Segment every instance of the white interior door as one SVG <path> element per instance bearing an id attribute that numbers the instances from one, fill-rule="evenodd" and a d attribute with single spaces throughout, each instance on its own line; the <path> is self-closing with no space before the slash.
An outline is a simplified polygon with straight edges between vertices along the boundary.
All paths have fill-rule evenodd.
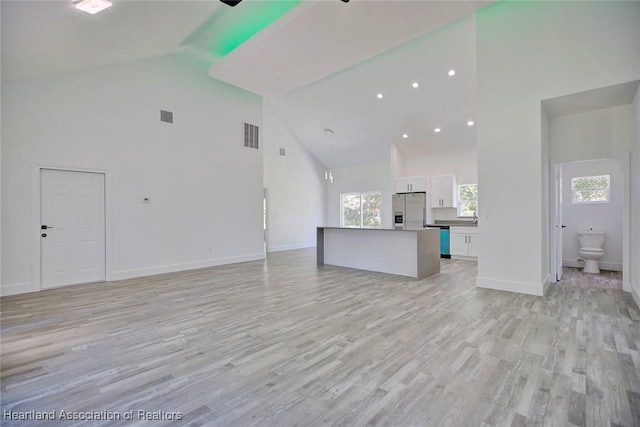
<path id="1" fill-rule="evenodd" d="M 41 280 L 42 288 L 47 288 L 75 284 L 105 281 L 105 174 L 41 169 Z"/>
<path id="2" fill-rule="evenodd" d="M 263 239 L 264 237 L 264 252 L 267 253 L 269 249 L 268 234 L 269 219 L 268 214 L 269 206 L 268 193 L 268 189 L 264 187 L 263 192 L 263 230 L 264 234 Z"/>
<path id="3" fill-rule="evenodd" d="M 557 163 L 555 167 L 555 201 L 554 205 L 555 213 L 555 252 L 556 257 L 555 261 L 556 267 L 556 280 L 559 281 L 562 277 L 563 267 L 562 248 L 563 244 L 562 239 L 564 225 L 562 225 L 562 173 L 561 164 Z"/>

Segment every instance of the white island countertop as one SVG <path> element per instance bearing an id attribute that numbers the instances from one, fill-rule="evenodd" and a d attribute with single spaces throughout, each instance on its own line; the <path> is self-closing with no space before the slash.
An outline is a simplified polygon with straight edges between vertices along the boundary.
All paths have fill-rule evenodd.
<path id="1" fill-rule="evenodd" d="M 414 230 L 398 230 L 391 228 L 361 228 L 317 227 L 317 261 L 319 265 L 325 264 L 400 275 L 421 279 L 440 272 L 440 230 L 436 228 L 426 228 Z"/>

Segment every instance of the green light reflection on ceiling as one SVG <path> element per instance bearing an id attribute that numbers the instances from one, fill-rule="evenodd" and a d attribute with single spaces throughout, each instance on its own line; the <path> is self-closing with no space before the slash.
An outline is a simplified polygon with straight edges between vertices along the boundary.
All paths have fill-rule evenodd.
<path id="1" fill-rule="evenodd" d="M 241 3 L 237 6 L 226 11 L 225 15 L 231 18 L 233 14 L 236 14 L 232 27 L 228 28 L 212 48 L 213 52 L 220 56 L 225 56 L 267 27 L 285 14 L 299 4 L 302 0 L 282 0 L 280 1 L 246 1 Z"/>

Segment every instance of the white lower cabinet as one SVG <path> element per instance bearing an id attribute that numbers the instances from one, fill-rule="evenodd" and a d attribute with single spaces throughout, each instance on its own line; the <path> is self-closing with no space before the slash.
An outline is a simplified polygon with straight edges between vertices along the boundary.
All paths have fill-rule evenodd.
<path id="1" fill-rule="evenodd" d="M 450 232 L 450 253 L 453 257 L 453 255 L 457 255 L 468 256 L 468 251 L 467 234 L 461 234 Z"/>
<path id="2" fill-rule="evenodd" d="M 477 258 L 478 252 L 479 234 L 477 228 L 471 227 L 452 227 L 450 229 L 450 252 L 451 256 L 473 258 Z"/>

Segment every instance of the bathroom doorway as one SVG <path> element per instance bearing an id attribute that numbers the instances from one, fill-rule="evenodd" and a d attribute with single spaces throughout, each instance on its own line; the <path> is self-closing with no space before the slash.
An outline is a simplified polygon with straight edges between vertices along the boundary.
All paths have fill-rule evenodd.
<path id="1" fill-rule="evenodd" d="M 581 252 L 581 246 L 578 235 L 584 232 L 604 232 L 603 252 L 597 261 L 600 270 L 614 281 L 616 275 L 611 272 L 622 273 L 624 260 L 625 187 L 625 157 L 556 163 L 555 219 L 556 237 L 556 279 L 561 280 L 563 272 L 570 268 L 581 270 L 585 267 L 585 252 Z M 600 246 L 594 243 L 587 246 Z"/>
<path id="2" fill-rule="evenodd" d="M 544 184 L 547 189 L 549 214 L 547 225 L 549 282 L 558 281 L 567 268 L 582 268 L 584 262 L 580 261 L 577 231 L 581 229 L 600 228 L 607 234 L 601 259 L 603 271 L 622 271 L 623 290 L 631 292 L 630 275 L 630 235 L 631 230 L 630 171 L 633 128 L 637 122 L 634 116 L 632 102 L 640 86 L 640 81 L 636 80 L 547 99 L 541 101 L 541 113 L 543 160 L 547 174 Z M 622 169 L 621 178 L 614 178 L 612 182 L 616 186 L 621 183 L 622 195 L 615 204 L 617 212 L 602 220 L 593 209 L 597 204 L 576 206 L 578 213 L 567 214 L 567 206 L 571 206 L 573 194 L 570 178 L 609 175 L 594 169 L 569 174 L 566 169 L 575 166 L 592 167 L 600 162 L 617 162 L 618 173 Z M 557 189 L 558 179 L 562 180 L 562 188 Z M 563 195 L 556 200 L 561 189 Z"/>

